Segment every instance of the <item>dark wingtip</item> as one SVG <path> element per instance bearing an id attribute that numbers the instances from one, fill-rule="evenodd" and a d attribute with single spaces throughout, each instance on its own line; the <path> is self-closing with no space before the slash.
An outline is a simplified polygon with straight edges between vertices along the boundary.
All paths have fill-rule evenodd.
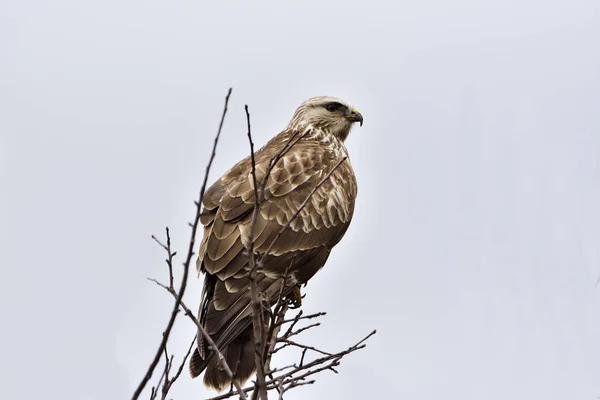
<path id="1" fill-rule="evenodd" d="M 191 357 L 189 363 L 189 372 L 191 377 L 194 378 L 198 377 L 203 371 L 206 367 L 205 361 L 200 355 L 197 349 L 194 349 Z"/>

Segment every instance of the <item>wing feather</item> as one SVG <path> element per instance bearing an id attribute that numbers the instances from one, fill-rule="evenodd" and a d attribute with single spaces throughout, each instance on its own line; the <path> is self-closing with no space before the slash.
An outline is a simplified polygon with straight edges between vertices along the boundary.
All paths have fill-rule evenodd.
<path id="1" fill-rule="evenodd" d="M 345 153 L 344 144 L 337 144 L 338 148 L 331 148 L 312 138 L 303 137 L 275 163 L 265 183 L 264 194 L 254 227 L 251 222 L 255 203 L 250 156 L 239 162 L 206 191 L 201 219 L 205 228 L 198 261 L 199 269 L 207 274 L 201 307 L 200 320 L 220 348 L 229 344 L 250 325 L 251 313 L 248 279 L 249 263 L 244 247 L 252 238 L 254 251 L 263 256 L 263 263 L 257 277 L 258 290 L 268 303 L 275 301 L 283 288 L 284 294 L 297 284 L 306 282 L 323 266 L 332 248 L 344 235 L 352 216 L 356 194 L 356 182 L 349 162 L 342 164 L 321 187 L 317 189 L 295 220 L 290 220 L 313 190 Z M 255 154 L 257 182 L 262 182 L 272 160 L 289 141 L 294 132 L 282 132 Z M 206 361 L 210 354 L 200 337 L 198 354 Z M 288 267 L 291 272 L 284 283 L 281 278 Z M 275 241 L 280 232 L 290 221 L 289 225 Z M 264 254 L 271 247 L 269 254 Z"/>

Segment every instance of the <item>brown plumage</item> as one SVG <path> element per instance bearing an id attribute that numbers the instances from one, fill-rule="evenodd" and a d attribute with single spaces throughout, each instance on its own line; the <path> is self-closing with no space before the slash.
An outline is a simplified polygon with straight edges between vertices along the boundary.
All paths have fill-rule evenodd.
<path id="1" fill-rule="evenodd" d="M 253 236 L 255 253 L 263 257 L 263 266 L 257 272 L 257 287 L 262 298 L 271 306 L 276 302 L 281 290 L 286 295 L 296 286 L 307 282 L 325 263 L 333 247 L 339 242 L 349 226 L 353 214 L 357 187 L 356 180 L 349 159 L 342 163 L 313 195 L 298 216 L 273 244 L 274 239 L 313 190 L 348 153 L 343 143 L 355 121 L 362 123 L 362 116 L 346 102 L 332 97 L 316 97 L 308 100 L 299 107 L 287 127 L 255 153 L 257 183 L 262 183 L 272 159 L 281 154 L 268 176 L 254 229 L 250 233 L 252 216 L 255 205 L 251 158 L 247 157 L 235 165 L 207 190 L 204 196 L 201 220 L 204 227 L 204 236 L 201 242 L 197 267 L 205 276 L 204 285 L 198 319 L 224 356 L 237 381 L 242 385 L 254 371 L 254 347 L 252 327 L 252 311 L 248 279 L 249 261 L 244 248 Z M 198 348 L 193 351 L 190 363 L 190 374 L 195 378 L 205 370 L 204 384 L 219 391 L 230 385 L 231 381 L 199 333 Z M 286 268 L 288 272 L 283 289 L 281 285 Z"/>

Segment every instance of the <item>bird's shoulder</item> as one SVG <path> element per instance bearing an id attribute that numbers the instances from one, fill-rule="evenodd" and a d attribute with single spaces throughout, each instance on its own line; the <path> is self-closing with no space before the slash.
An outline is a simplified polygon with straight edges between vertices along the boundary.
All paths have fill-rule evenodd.
<path id="1" fill-rule="evenodd" d="M 334 179 L 346 181 L 352 186 L 356 186 L 356 180 L 348 156 L 347 150 L 341 141 L 318 130 L 309 128 L 304 131 L 285 130 L 274 137 L 254 154 L 256 180 L 259 186 L 264 184 L 264 195 L 266 199 L 283 196 L 295 190 L 313 188 L 341 160 L 346 157 L 347 161 L 338 167 Z M 254 189 L 252 171 L 252 158 L 248 155 L 226 172 L 207 190 L 203 198 L 204 214 L 208 214 L 229 201 L 236 199 L 233 204 L 237 209 L 243 203 L 248 205 L 254 202 Z M 231 217 L 239 217 L 243 211 L 247 211 L 247 207 L 242 207 Z"/>

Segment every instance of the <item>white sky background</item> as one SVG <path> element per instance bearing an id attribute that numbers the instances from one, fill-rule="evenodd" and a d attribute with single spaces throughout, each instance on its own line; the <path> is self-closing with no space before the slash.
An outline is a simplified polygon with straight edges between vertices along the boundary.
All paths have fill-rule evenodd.
<path id="1" fill-rule="evenodd" d="M 260 146 L 285 126 L 297 105 L 312 95 L 336 95 L 353 103 L 365 116 L 365 126 L 354 130 L 347 143 L 360 187 L 353 225 L 324 268 L 306 288 L 305 310 L 328 312 L 321 328 L 303 339 L 331 351 L 345 348 L 374 328 L 379 330 L 366 349 L 343 360 L 339 375 L 322 374 L 314 386 L 296 389 L 288 399 L 504 399 L 585 400 L 600 396 L 600 233 L 600 1 L 479 1 L 359 2 L 345 1 L 261 2 L 253 7 L 241 2 L 164 1 L 4 1 L 0 5 L 0 200 L 2 388 L 4 398 L 128 399 L 155 351 L 172 305 L 169 295 L 144 279 L 167 277 L 163 253 L 149 238 L 171 226 L 175 246 L 183 256 L 197 195 L 228 86 L 235 88 L 210 182 L 248 153 L 243 105 L 250 105 L 255 140 Z M 201 383 L 184 375 L 172 394 L 178 400 L 207 397 Z M 181 317 L 170 348 L 181 355 L 194 328 Z M 201 283 L 192 276 L 185 299 L 195 308 L 200 297 Z"/>

